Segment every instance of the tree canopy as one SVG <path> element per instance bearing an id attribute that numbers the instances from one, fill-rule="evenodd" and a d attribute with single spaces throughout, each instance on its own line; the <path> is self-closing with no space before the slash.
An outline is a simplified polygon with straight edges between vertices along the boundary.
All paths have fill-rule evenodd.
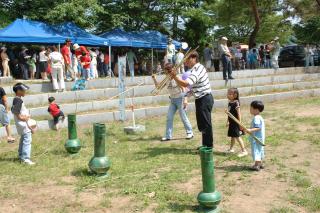
<path id="1" fill-rule="evenodd" d="M 128 30 L 156 30 L 168 34 L 175 38 L 189 42 L 191 46 L 201 45 L 225 35 L 232 41 L 247 43 L 252 46 L 256 43 L 267 42 L 278 35 L 282 42 L 286 42 L 290 36 L 295 35 L 299 42 L 319 42 L 319 22 L 320 0 L 208 0 L 204 1 L 192 0 L 90 0 L 83 1 L 77 0 L 57 0 L 53 1 L 41 0 L 1 0 L 0 5 L 0 27 L 4 27 L 17 18 L 25 18 L 42 21 L 54 24 L 66 21 L 71 21 L 83 28 L 97 33 L 101 33 L 119 27 Z"/>

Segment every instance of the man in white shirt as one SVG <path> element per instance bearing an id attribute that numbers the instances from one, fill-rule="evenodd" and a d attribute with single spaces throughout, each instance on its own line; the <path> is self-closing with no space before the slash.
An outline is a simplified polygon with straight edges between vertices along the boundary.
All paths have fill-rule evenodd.
<path id="1" fill-rule="evenodd" d="M 232 76 L 232 69 L 231 58 L 232 56 L 228 47 L 227 44 L 228 39 L 226 37 L 222 37 L 220 42 L 219 49 L 221 56 L 221 58 L 223 66 L 223 79 L 227 81 L 229 79 L 234 79 Z"/>
<path id="2" fill-rule="evenodd" d="M 176 55 L 176 65 L 178 65 L 182 62 L 184 58 L 184 54 L 182 48 L 180 48 L 178 53 Z M 179 74 L 181 74 L 185 72 L 184 68 L 184 64 L 183 64 L 177 68 L 179 69 L 177 70 Z"/>
<path id="3" fill-rule="evenodd" d="M 280 51 L 281 47 L 279 41 L 279 37 L 275 37 L 273 41 L 271 42 L 272 46 L 271 51 L 271 62 L 272 66 L 276 71 L 279 67 L 278 62 L 278 58 L 280 54 Z"/>
<path id="4" fill-rule="evenodd" d="M 166 51 L 166 56 L 169 63 L 173 63 L 174 65 L 174 57 L 176 52 L 175 47 L 176 46 L 172 43 L 172 39 L 170 37 L 168 40 L 168 43 Z"/>

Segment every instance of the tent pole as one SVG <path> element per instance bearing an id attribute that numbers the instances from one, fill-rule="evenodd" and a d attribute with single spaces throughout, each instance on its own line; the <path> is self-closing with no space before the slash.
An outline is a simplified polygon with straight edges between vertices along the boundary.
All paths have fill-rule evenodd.
<path id="1" fill-rule="evenodd" d="M 112 74 L 111 65 L 111 57 L 112 59 L 111 54 L 111 45 L 109 45 L 109 72 L 111 76 L 110 77 L 112 76 L 111 72 Z"/>
<path id="2" fill-rule="evenodd" d="M 151 73 L 153 73 L 154 67 L 154 63 L 153 59 L 154 61 L 153 56 L 153 48 L 151 49 L 152 63 L 152 68 Z"/>
<path id="3" fill-rule="evenodd" d="M 59 42 L 58 47 L 59 52 L 61 52 L 61 47 Z"/>

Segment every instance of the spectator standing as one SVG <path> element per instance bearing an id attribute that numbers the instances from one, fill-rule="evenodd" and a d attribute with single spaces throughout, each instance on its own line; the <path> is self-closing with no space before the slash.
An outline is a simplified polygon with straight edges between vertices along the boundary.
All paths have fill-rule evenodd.
<path id="1" fill-rule="evenodd" d="M 210 48 L 208 42 L 205 46 L 205 50 L 204 48 L 203 52 L 205 64 L 206 69 L 209 71 L 211 70 L 212 62 L 212 49 Z"/>
<path id="2" fill-rule="evenodd" d="M 105 77 L 111 77 L 112 75 L 111 68 L 109 66 L 110 61 L 110 57 L 107 51 L 106 51 L 104 55 L 103 64 L 103 68 Z"/>
<path id="3" fill-rule="evenodd" d="M 219 50 L 221 54 L 221 58 L 223 66 L 223 79 L 226 80 L 230 79 L 234 79 L 232 76 L 232 69 L 231 58 L 232 56 L 228 47 L 227 44 L 228 39 L 226 37 L 222 37 L 220 42 L 219 49 Z"/>
<path id="4" fill-rule="evenodd" d="M 266 58 L 265 64 L 265 68 L 271 68 L 271 57 L 270 48 L 268 44 L 266 45 L 265 46 L 265 60 Z"/>
<path id="5" fill-rule="evenodd" d="M 76 81 L 79 77 L 80 78 L 81 75 L 79 70 L 81 70 L 81 68 L 79 64 L 79 62 L 74 52 L 74 50 L 71 50 L 72 55 L 71 58 L 72 58 L 71 62 L 72 68 L 74 74 L 74 78 Z"/>
<path id="6" fill-rule="evenodd" d="M 263 67 L 261 68 L 265 67 L 265 59 L 266 61 L 265 56 L 265 50 L 263 45 L 261 45 L 259 49 L 259 53 L 260 63 L 260 67 Z"/>
<path id="7" fill-rule="evenodd" d="M 249 65 L 250 69 L 255 69 L 257 68 L 258 60 L 258 53 L 256 48 L 254 48 L 250 50 L 249 53 L 248 57 Z"/>
<path id="8" fill-rule="evenodd" d="M 180 48 L 178 53 L 176 55 L 176 65 L 178 65 L 183 61 L 184 57 L 183 49 L 181 48 Z M 180 74 L 185 72 L 184 68 L 184 64 L 183 64 L 179 67 L 178 68 L 177 72 L 180 73 Z"/>
<path id="9" fill-rule="evenodd" d="M 6 47 L 2 47 L 1 50 L 1 57 L 3 72 L 3 77 L 10 77 L 10 71 L 9 62 L 10 60 L 8 55 L 6 51 L 7 51 L 7 48 Z"/>
<path id="10" fill-rule="evenodd" d="M 29 75 L 31 79 L 35 79 L 36 67 L 36 56 L 34 53 L 33 56 L 29 58 L 28 57 L 27 63 L 29 67 L 28 66 L 29 74 Z"/>
<path id="11" fill-rule="evenodd" d="M 65 88 L 64 75 L 63 76 L 64 59 L 61 53 L 59 51 L 58 53 L 58 48 L 55 46 L 52 47 L 53 53 L 52 51 L 49 55 L 49 59 L 51 66 L 52 71 L 51 72 L 53 86 L 53 90 L 57 92 L 59 91 L 59 90 L 63 92 Z"/>
<path id="12" fill-rule="evenodd" d="M 271 63 L 273 68 L 277 70 L 279 67 L 278 62 L 278 58 L 280 53 L 280 49 L 281 47 L 279 41 L 279 37 L 275 37 L 273 41 L 271 42 L 272 46 L 271 51 Z"/>
<path id="13" fill-rule="evenodd" d="M 98 78 L 97 62 L 97 55 L 95 49 L 96 48 L 91 48 L 90 51 L 91 62 L 90 65 L 90 77 L 91 79 Z"/>
<path id="14" fill-rule="evenodd" d="M 129 68 L 131 78 L 132 77 L 134 77 L 134 64 L 137 63 L 137 59 L 135 54 L 131 48 L 130 49 L 128 53 L 127 52 L 127 57 Z"/>
<path id="15" fill-rule="evenodd" d="M 104 71 L 104 55 L 102 50 L 101 48 L 97 57 L 97 67 L 99 75 L 100 76 L 105 76 Z"/>
<path id="16" fill-rule="evenodd" d="M 175 46 L 172 42 L 172 38 L 169 38 L 168 41 L 167 49 L 166 50 L 166 54 L 168 62 L 175 64 L 173 63 L 175 63 L 174 58 L 176 51 Z"/>
<path id="17" fill-rule="evenodd" d="M 219 52 L 219 50 L 216 46 L 213 50 L 213 61 L 215 72 L 218 72 L 220 69 L 220 57 L 221 59 Z"/>
<path id="18" fill-rule="evenodd" d="M 5 127 L 7 135 L 7 141 L 8 143 L 12 143 L 16 140 L 11 135 L 10 119 L 8 115 L 9 110 L 10 111 L 9 107 L 5 90 L 1 87 L 0 88 L 0 123 Z"/>
<path id="19" fill-rule="evenodd" d="M 47 64 L 48 58 L 47 53 L 45 47 L 43 46 L 40 47 L 39 58 L 39 69 L 42 80 L 46 80 L 47 78 L 47 72 L 48 62 Z"/>
<path id="20" fill-rule="evenodd" d="M 27 61 L 29 57 L 30 59 L 30 57 L 27 53 L 27 48 L 23 46 L 21 49 L 21 50 L 19 54 L 19 66 L 22 73 L 21 72 L 22 76 L 22 79 L 27 80 L 29 79 L 28 74 L 28 66 Z"/>
<path id="21" fill-rule="evenodd" d="M 63 57 L 64 61 L 65 68 L 64 66 L 65 71 L 65 75 L 68 80 L 72 80 L 72 78 L 75 78 L 75 73 L 73 72 L 71 58 L 71 50 L 70 48 L 72 43 L 70 39 L 66 39 L 65 42 L 64 46 L 61 49 L 61 53 Z"/>

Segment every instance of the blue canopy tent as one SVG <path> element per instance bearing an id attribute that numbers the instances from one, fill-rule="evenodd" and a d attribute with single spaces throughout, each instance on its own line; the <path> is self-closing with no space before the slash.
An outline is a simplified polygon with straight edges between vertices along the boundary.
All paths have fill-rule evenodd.
<path id="1" fill-rule="evenodd" d="M 106 32 L 100 35 L 99 36 L 108 40 L 109 41 L 111 46 L 117 46 L 132 47 L 132 40 L 131 42 L 127 35 L 123 35 L 126 33 L 123 31 L 120 33 L 117 29 L 112 31 Z"/>
<path id="2" fill-rule="evenodd" d="M 127 46 L 141 48 L 149 48 L 151 47 L 151 43 L 140 38 L 141 37 L 131 32 L 127 32 L 119 28 L 117 28 L 113 30 L 102 34 L 99 36 L 108 39 L 110 42 L 111 46 Z"/>
<path id="3" fill-rule="evenodd" d="M 89 33 L 79 27 L 73 23 L 71 22 L 66 22 L 58 25 L 54 25 L 53 28 L 66 39 L 66 38 L 70 38 L 71 39 L 73 43 L 77 43 L 82 45 L 91 46 L 106 46 L 110 45 L 108 39 L 102 38 L 95 35 Z"/>
<path id="4" fill-rule="evenodd" d="M 147 41 L 151 43 L 151 48 L 158 49 L 165 49 L 167 48 L 168 40 L 168 36 L 165 35 L 157 31 L 149 30 L 150 31 L 137 32 L 133 32 L 133 34 L 134 34 L 143 40 Z M 173 43 L 177 49 L 181 47 L 181 43 L 177 41 L 173 40 Z"/>
<path id="5" fill-rule="evenodd" d="M 51 44 L 64 43 L 65 38 L 62 36 L 49 25 L 41 22 L 22 19 L 17 19 L 12 23 L 8 26 L 0 30 L 0 42 L 24 43 L 36 43 Z"/>

